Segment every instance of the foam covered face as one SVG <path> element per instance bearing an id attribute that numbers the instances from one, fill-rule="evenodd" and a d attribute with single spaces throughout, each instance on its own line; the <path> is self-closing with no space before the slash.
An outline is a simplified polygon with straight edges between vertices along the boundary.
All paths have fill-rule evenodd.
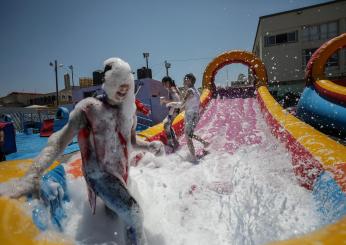
<path id="1" fill-rule="evenodd" d="M 134 85 L 134 79 L 129 64 L 118 58 L 111 58 L 105 61 L 105 66 L 111 67 L 105 73 L 105 81 L 103 85 L 103 89 L 111 103 L 115 103 L 116 104 L 124 102 L 126 98 L 130 98 L 129 95 L 133 93 Z"/>
<path id="2" fill-rule="evenodd" d="M 128 93 L 130 89 L 130 85 L 128 84 L 121 84 L 117 89 L 117 90 L 114 95 L 115 100 L 119 101 L 123 101 Z"/>
<path id="3" fill-rule="evenodd" d="M 110 100 L 114 102 L 119 103 L 123 102 L 127 96 L 129 92 L 131 87 L 129 83 L 119 83 L 121 84 L 113 83 L 106 83 L 104 87 L 105 93 L 106 91 L 107 96 Z"/>

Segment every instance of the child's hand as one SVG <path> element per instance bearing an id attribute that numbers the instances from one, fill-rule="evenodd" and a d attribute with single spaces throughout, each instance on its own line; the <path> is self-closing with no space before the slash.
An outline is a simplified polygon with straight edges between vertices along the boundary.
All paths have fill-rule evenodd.
<path id="1" fill-rule="evenodd" d="M 28 174 L 30 175 L 25 175 L 24 177 L 17 179 L 13 179 L 7 182 L 3 183 L 0 184 L 0 196 L 7 196 L 13 198 L 18 198 L 25 195 L 32 193 L 37 194 L 38 192 L 39 184 L 38 179 L 39 181 L 40 176 L 35 174 Z"/>
<path id="2" fill-rule="evenodd" d="M 182 103 L 180 102 L 169 102 L 171 103 L 167 103 L 166 106 L 166 107 L 170 107 L 178 109 L 179 108 L 180 109 L 182 105 Z"/>
<path id="3" fill-rule="evenodd" d="M 167 103 L 167 99 L 166 101 L 165 97 L 160 97 L 160 104 L 163 105 L 161 104 L 166 104 Z"/>

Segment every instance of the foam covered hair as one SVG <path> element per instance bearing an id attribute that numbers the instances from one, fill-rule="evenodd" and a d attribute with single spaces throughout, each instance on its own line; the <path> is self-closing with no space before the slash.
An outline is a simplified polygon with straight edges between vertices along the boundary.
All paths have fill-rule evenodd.
<path id="1" fill-rule="evenodd" d="M 124 100 L 120 102 L 121 106 L 121 113 L 124 121 L 125 120 L 127 121 L 123 123 L 128 123 L 132 126 L 133 115 L 135 115 L 136 109 L 135 103 L 134 84 L 134 78 L 131 69 L 130 65 L 126 62 L 119 58 L 110 58 L 104 61 L 104 66 L 110 68 L 106 71 L 104 75 L 105 79 L 104 83 L 102 87 L 105 92 L 107 96 L 110 100 L 115 102 L 113 96 L 120 86 L 121 85 L 125 84 L 129 85 L 129 90 Z"/>

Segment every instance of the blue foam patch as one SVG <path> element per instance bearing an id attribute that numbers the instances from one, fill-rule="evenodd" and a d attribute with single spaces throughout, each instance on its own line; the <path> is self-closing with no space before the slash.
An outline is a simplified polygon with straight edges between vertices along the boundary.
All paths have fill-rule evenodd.
<path id="1" fill-rule="evenodd" d="M 346 194 L 342 191 L 340 187 L 336 182 L 331 173 L 326 171 L 320 175 L 317 180 L 314 186 L 313 192 L 313 196 L 316 203 L 318 212 L 321 214 L 322 221 L 326 223 L 330 223 L 334 222 L 338 220 L 346 214 Z"/>
<path id="2" fill-rule="evenodd" d="M 66 174 L 64 168 L 60 165 L 59 165 L 40 178 L 40 203 L 33 209 L 32 215 L 33 221 L 40 230 L 46 230 L 49 226 L 50 222 L 56 228 L 60 231 L 63 231 L 63 225 L 62 223 L 67 216 L 67 215 L 64 209 L 64 203 L 69 201 L 69 197 L 67 189 L 66 180 Z"/>

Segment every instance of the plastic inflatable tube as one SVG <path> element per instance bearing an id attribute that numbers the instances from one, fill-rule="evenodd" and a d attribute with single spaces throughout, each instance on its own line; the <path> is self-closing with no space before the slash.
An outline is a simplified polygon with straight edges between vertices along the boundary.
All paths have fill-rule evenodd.
<path id="1" fill-rule="evenodd" d="M 304 90 L 299 100 L 297 107 L 297 115 L 300 119 L 309 124 L 317 129 L 330 135 L 338 136 L 341 139 L 346 137 L 346 107 L 339 104 L 331 101 L 322 96 L 318 93 L 316 88 L 312 86 L 307 86 Z"/>
<path id="2" fill-rule="evenodd" d="M 245 51 L 237 50 L 229 51 L 223 53 L 219 55 L 210 62 L 207 66 L 204 72 L 203 79 L 203 88 L 207 88 L 213 91 L 215 87 L 214 81 L 217 71 L 229 64 L 236 63 L 240 63 L 245 65 L 249 67 L 252 71 L 255 77 L 257 87 L 262 86 L 266 86 L 267 80 L 267 74 L 265 66 L 261 60 L 253 54 L 249 52 Z"/>
<path id="3" fill-rule="evenodd" d="M 0 218 L 1 222 L 0 229 L 0 244 L 13 245 L 21 244 L 30 245 L 65 245 L 72 244 L 74 243 L 57 233 L 42 236 L 40 231 L 33 222 L 31 216 L 27 214 L 23 207 L 24 198 L 17 200 L 4 197 L 0 197 Z M 2 162 L 0 165 L 0 183 L 15 178 L 22 177 L 32 163 L 31 159 L 27 160 L 17 160 Z M 52 169 L 59 165 L 59 162 L 55 162 L 47 171 Z"/>
<path id="4" fill-rule="evenodd" d="M 337 103 L 339 103 L 345 106 L 346 106 L 346 87 L 336 84 L 333 82 L 329 80 L 318 80 L 314 82 L 315 89 L 316 88 L 319 92 L 319 93 L 323 95 L 333 101 Z"/>
<path id="5" fill-rule="evenodd" d="M 53 126 L 53 132 L 57 132 L 58 131 L 66 125 L 68 121 L 69 117 L 69 110 L 67 108 L 63 107 L 59 107 L 56 113 L 56 114 Z"/>
<path id="6" fill-rule="evenodd" d="M 293 169 L 302 185 L 311 190 L 316 198 L 323 196 L 328 199 L 324 203 L 338 210 L 338 205 L 345 199 L 346 187 L 346 147 L 336 142 L 285 111 L 275 100 L 271 95 L 265 85 L 267 80 L 265 67 L 261 61 L 257 58 L 252 58 L 253 54 L 241 53 L 231 51 L 224 53 L 213 60 L 207 67 L 204 74 L 203 86 L 211 89 L 215 88 L 214 81 L 214 77 L 218 69 L 226 64 L 232 63 L 230 60 L 237 62 L 239 57 L 246 58 L 240 63 L 248 65 L 256 76 L 257 80 L 257 88 L 258 100 L 268 124 L 272 129 L 273 134 L 285 143 L 292 156 Z M 335 223 L 305 236 L 304 237 L 276 243 L 274 244 L 314 244 L 321 242 L 324 244 L 342 244 L 346 239 L 346 233 L 344 232 L 346 225 L 346 217 Z M 333 184 L 329 185 L 323 182 L 326 174 L 330 176 L 329 181 Z M 337 218 L 345 214 L 341 212 Z M 327 186 L 330 188 L 321 188 L 321 186 Z M 250 65 L 246 63 L 250 60 Z"/>
<path id="7" fill-rule="evenodd" d="M 337 84 L 325 78 L 324 70 L 328 60 L 335 52 L 342 48 L 346 47 L 346 33 L 341 35 L 330 40 L 325 43 L 318 49 L 314 53 L 308 63 L 305 74 L 305 78 L 309 84 L 307 85 L 313 84 L 318 92 L 323 96 L 329 99 L 341 104 L 346 105 L 346 87 Z"/>
<path id="8" fill-rule="evenodd" d="M 335 212 L 327 215 L 326 210 L 322 210 L 321 215 L 333 216 L 333 222 L 337 222 L 317 231 L 299 238 L 272 244 L 315 244 L 319 242 L 322 244 L 342 244 L 346 239 L 346 233 L 342 232 L 346 224 L 346 218 L 339 219 L 346 214 L 346 147 L 338 143 L 285 111 L 273 98 L 265 87 L 258 88 L 258 98 L 267 121 L 268 125 L 272 127 L 273 134 L 283 141 L 292 155 L 292 159 L 293 169 L 301 184 L 312 191 L 316 204 L 317 208 L 329 207 L 329 212 Z M 330 177 L 327 180 L 326 176 Z"/>

